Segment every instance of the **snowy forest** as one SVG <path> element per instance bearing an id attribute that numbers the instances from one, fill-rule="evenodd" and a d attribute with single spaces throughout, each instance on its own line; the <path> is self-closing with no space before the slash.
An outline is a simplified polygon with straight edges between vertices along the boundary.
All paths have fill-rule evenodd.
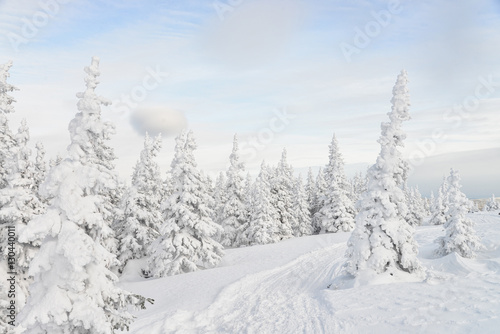
<path id="1" fill-rule="evenodd" d="M 419 246 L 414 236 L 417 228 L 439 226 L 439 237 L 433 241 L 432 258 L 437 259 L 453 253 L 464 259 L 472 259 L 486 248 L 477 233 L 470 213 L 480 213 L 479 207 L 462 192 L 459 172 L 453 169 L 430 198 L 424 198 L 417 187 L 408 186 L 409 163 L 403 158 L 405 135 L 403 123 L 410 120 L 407 71 L 401 71 L 394 85 L 388 119 L 381 124 L 380 151 L 376 160 L 367 171 L 348 178 L 345 173 L 340 139 L 333 134 L 328 153 L 328 163 L 315 174 L 311 168 L 307 175 L 296 175 L 284 148 L 278 164 L 274 166 L 263 161 L 258 176 L 253 179 L 240 158 L 237 135 L 235 135 L 227 169 L 214 180 L 198 167 L 195 157 L 196 141 L 194 132 L 184 131 L 175 138 L 175 154 L 167 174 L 161 174 L 157 158 L 165 138 L 145 135 L 143 148 L 129 180 L 120 179 L 113 163 L 118 158 L 108 143 L 114 132 L 114 125 L 103 120 L 100 108 L 111 103 L 96 92 L 99 82 L 99 58 L 93 57 L 90 66 L 85 67 L 84 91 L 77 93 L 77 111 L 68 126 L 71 140 L 63 157 L 46 158 L 43 143 L 36 143 L 34 153 L 31 149 L 28 121 L 24 121 L 16 132 L 9 128 L 9 115 L 15 111 L 15 100 L 10 94 L 18 88 L 8 82 L 12 61 L 0 66 L 0 192 L 1 302 L 0 333 L 116 333 L 128 330 L 142 311 L 155 306 L 158 297 L 152 289 L 149 295 L 129 291 L 120 282 L 122 274 L 133 271 L 145 285 L 161 278 L 216 268 L 224 261 L 226 251 L 284 242 L 289 239 L 324 234 L 346 235 L 346 252 L 337 257 L 342 263 L 321 289 L 340 290 L 369 285 L 376 281 L 393 282 L 422 282 L 430 279 L 429 271 L 418 257 Z M 493 195 L 481 211 L 494 213 L 500 209 L 498 202 Z M 149 331 L 143 328 L 142 333 L 171 332 L 165 328 Z"/>

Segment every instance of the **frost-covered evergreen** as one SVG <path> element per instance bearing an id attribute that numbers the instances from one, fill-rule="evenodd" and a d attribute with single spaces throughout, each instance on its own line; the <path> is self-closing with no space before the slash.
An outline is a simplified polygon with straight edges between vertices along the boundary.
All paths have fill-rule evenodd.
<path id="1" fill-rule="evenodd" d="M 34 165 L 34 187 L 37 193 L 40 187 L 40 186 L 45 179 L 47 171 L 47 165 L 45 159 L 45 155 L 46 153 L 44 147 L 42 143 L 38 142 L 37 144 L 36 142 L 36 157 Z"/>
<path id="2" fill-rule="evenodd" d="M 312 221 L 314 233 L 319 233 L 321 230 L 321 226 L 318 219 L 314 219 L 316 213 L 320 211 L 320 209 L 324 206 L 324 202 L 327 186 L 327 182 L 326 184 L 324 169 L 320 168 L 317 175 L 316 179 L 315 188 L 315 192 L 312 207 Z"/>
<path id="3" fill-rule="evenodd" d="M 237 136 L 235 134 L 233 142 L 233 148 L 230 157 L 230 165 L 226 174 L 227 178 L 224 191 L 225 195 L 225 201 L 222 209 L 221 224 L 224 229 L 224 231 L 221 243 L 223 246 L 230 247 L 235 247 L 239 246 L 237 239 L 238 232 L 246 222 L 247 214 L 245 203 L 244 186 L 243 179 L 244 165 L 239 160 Z"/>
<path id="4" fill-rule="evenodd" d="M 271 201 L 278 215 L 278 229 L 281 240 L 287 239 L 293 237 L 293 230 L 298 227 L 298 223 L 293 204 L 294 179 L 292 166 L 288 164 L 286 151 L 284 148 L 281 159 L 277 166 L 274 170 L 274 174 L 271 180 Z"/>
<path id="5" fill-rule="evenodd" d="M 316 186 L 315 179 L 313 175 L 312 168 L 309 168 L 308 171 L 306 183 L 305 188 L 310 215 L 312 222 L 312 218 L 315 212 L 313 212 L 315 208 L 316 190 Z"/>
<path id="6" fill-rule="evenodd" d="M 161 138 L 160 134 L 156 139 L 151 139 L 146 132 L 143 151 L 142 149 L 139 159 L 135 166 L 133 174 L 131 187 L 127 190 L 122 201 L 123 211 L 123 218 L 118 224 L 119 258 L 122 269 L 129 260 L 143 258 L 147 253 L 147 249 L 158 236 L 162 218 L 161 204 L 163 187 L 159 167 L 155 160 L 161 148 Z"/>
<path id="7" fill-rule="evenodd" d="M 500 205 L 499 204 L 496 200 L 494 193 L 491 198 L 489 200 L 485 205 L 484 209 L 486 210 L 484 211 L 495 211 L 500 209 Z"/>
<path id="8" fill-rule="evenodd" d="M 222 226 L 222 220 L 224 207 L 227 200 L 227 196 L 225 191 L 226 189 L 226 173 L 220 172 L 215 181 L 213 199 L 214 197 L 214 209 L 212 212 L 212 220 L 216 223 Z M 220 243 L 222 239 L 223 235 L 223 228 L 222 233 L 218 233 L 214 235 L 214 239 Z"/>
<path id="9" fill-rule="evenodd" d="M 7 165 L 7 183 L 5 188 L 0 189 L 0 221 L 9 226 L 13 226 L 16 231 L 21 231 L 32 218 L 35 215 L 41 214 L 44 210 L 44 206 L 39 200 L 35 192 L 33 164 L 30 159 L 31 155 L 31 151 L 27 146 L 29 139 L 29 131 L 25 121 L 23 121 L 15 137 L 16 143 L 16 149 Z M 17 288 L 17 300 L 19 307 L 23 306 L 28 295 L 28 286 L 30 282 L 30 278 L 28 274 L 29 265 L 39 245 L 39 240 L 35 240 L 31 242 L 17 242 L 15 246 L 15 265 L 12 271 L 18 273 Z M 7 257 L 6 250 L 4 247 L 3 258 Z"/>
<path id="10" fill-rule="evenodd" d="M 109 227 L 101 210 L 102 200 L 100 193 L 109 181 L 109 173 L 96 163 L 99 146 L 92 145 L 96 138 L 107 139 L 106 128 L 100 117 L 100 106 L 106 102 L 95 94 L 99 73 L 98 58 L 94 57 L 90 66 L 85 68 L 87 75 L 85 92 L 78 94 L 78 112 L 69 127 L 71 139 L 66 158 L 58 165 L 52 168 L 40 190 L 50 201 L 46 213 L 31 220 L 27 228 L 20 233 L 19 240 L 24 243 L 42 239 L 41 246 L 31 263 L 30 274 L 34 276 L 34 281 L 30 287 L 30 295 L 24 308 L 17 318 L 24 329 L 24 333 L 81 333 L 110 334 L 117 330 L 126 329 L 134 317 L 129 313 L 129 306 L 144 307 L 145 298 L 125 291 L 116 286 L 118 279 L 108 268 L 117 262 L 115 255 L 109 252 L 103 245 Z"/>
<path id="11" fill-rule="evenodd" d="M 13 106 L 14 98 L 8 94 L 18 89 L 6 82 L 10 75 L 9 70 L 12 65 L 12 61 L 0 65 L 0 190 L 7 186 L 7 163 L 11 159 L 12 149 L 15 145 L 15 141 L 8 125 L 8 121 L 6 115 L 15 111 Z M 9 327 L 7 315 L 8 298 L 7 293 L 7 264 L 3 255 L 7 241 L 7 221 L 0 221 L 0 333 L 7 333 Z"/>
<path id="12" fill-rule="evenodd" d="M 406 197 L 408 208 L 408 213 L 406 217 L 406 221 L 413 226 L 419 226 L 422 224 L 423 220 L 427 215 L 427 212 L 425 208 L 425 203 L 417 187 L 405 188 L 406 192 Z"/>
<path id="13" fill-rule="evenodd" d="M 252 204 L 249 209 L 250 220 L 243 232 L 239 236 L 241 244 L 251 245 L 275 243 L 281 241 L 281 235 L 279 225 L 279 215 L 275 207 L 272 202 L 271 183 L 272 175 L 272 170 L 263 162 L 261 165 L 260 172 L 252 188 Z"/>
<path id="14" fill-rule="evenodd" d="M 431 204 L 430 211 L 431 217 L 429 221 L 429 225 L 442 225 L 446 222 L 447 218 L 448 207 L 447 190 L 447 180 L 443 178 L 443 181 L 438 191 L 438 195 Z"/>
<path id="15" fill-rule="evenodd" d="M 359 199 L 362 193 L 366 191 L 367 180 L 366 176 L 364 176 L 362 172 L 359 172 L 355 174 L 355 175 L 352 182 L 353 184 L 353 191 L 356 197 L 357 198 L 353 201 L 355 202 Z"/>
<path id="16" fill-rule="evenodd" d="M 294 189 L 293 206 L 295 210 L 295 215 L 297 223 L 293 231 L 295 237 L 299 237 L 307 235 L 311 235 L 313 232 L 311 217 L 310 218 L 309 204 L 307 200 L 307 193 L 305 189 L 300 174 L 295 183 Z"/>
<path id="17" fill-rule="evenodd" d="M 325 169 L 325 180 L 327 185 L 320 202 L 324 204 L 319 211 L 314 215 L 315 226 L 320 229 L 318 233 L 347 232 L 353 229 L 355 224 L 354 219 L 356 213 L 352 202 L 348 195 L 349 194 L 348 187 L 344 171 L 344 164 L 343 159 L 338 147 L 338 143 L 335 134 L 330 145 L 329 162 Z"/>
<path id="18" fill-rule="evenodd" d="M 435 251 L 437 255 L 446 255 L 456 251 L 461 257 L 474 258 L 476 251 L 482 248 L 481 242 L 477 236 L 473 227 L 474 225 L 472 221 L 466 217 L 468 210 L 469 201 L 464 193 L 460 190 L 461 186 L 459 173 L 452 169 L 448 178 L 447 197 L 449 202 L 449 206 L 448 210 L 449 216 L 445 224 L 445 236 L 439 238 L 435 241 L 439 244 L 439 248 Z"/>
<path id="19" fill-rule="evenodd" d="M 9 71 L 12 65 L 12 61 L 10 61 L 5 64 L 0 65 L 0 189 L 6 186 L 8 173 L 7 168 L 8 161 L 10 160 L 13 148 L 15 145 L 15 139 L 8 125 L 8 120 L 6 114 L 15 112 L 14 105 L 15 99 L 8 94 L 19 89 L 8 83 L 7 80 L 10 76 Z"/>
<path id="20" fill-rule="evenodd" d="M 348 273 L 354 276 L 370 277 L 374 274 L 388 273 L 392 274 L 396 271 L 414 273 L 418 275 L 422 273 L 421 265 L 417 258 L 418 247 L 413 238 L 414 230 L 404 219 L 408 210 L 403 192 L 400 186 L 403 180 L 401 171 L 402 161 L 400 149 L 403 145 L 404 133 L 401 128 L 402 122 L 411 118 L 408 113 L 409 101 L 407 86 L 407 75 L 404 69 L 398 77 L 393 90 L 392 110 L 389 114 L 390 122 L 381 124 L 382 132 L 379 142 L 381 146 L 381 150 L 376 162 L 368 171 L 368 178 L 367 191 L 362 194 L 360 201 L 360 211 L 356 217 L 356 226 L 348 242 L 346 269 Z"/>
<path id="21" fill-rule="evenodd" d="M 205 179 L 198 170 L 193 153 L 196 147 L 192 132 L 180 134 L 176 139 L 175 156 L 171 165 L 171 172 L 173 184 L 173 194 L 164 200 L 162 207 L 164 214 L 164 220 L 160 230 L 160 235 L 153 243 L 148 261 L 150 274 L 155 277 L 161 277 L 194 271 L 200 268 L 213 267 L 219 263 L 223 254 L 223 247 L 213 239 L 214 235 L 222 232 L 221 227 L 212 220 L 212 210 L 207 204 L 210 200 Z"/>

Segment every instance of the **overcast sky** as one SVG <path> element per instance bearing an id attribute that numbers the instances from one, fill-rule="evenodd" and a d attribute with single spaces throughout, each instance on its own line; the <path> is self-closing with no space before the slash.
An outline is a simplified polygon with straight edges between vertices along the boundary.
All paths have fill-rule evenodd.
<path id="1" fill-rule="evenodd" d="M 33 142 L 42 140 L 50 156 L 64 153 L 69 141 L 68 124 L 76 112 L 76 92 L 84 90 L 83 67 L 89 64 L 92 56 L 100 56 L 101 80 L 96 92 L 114 102 L 113 106 L 103 108 L 103 117 L 115 123 L 117 131 L 112 143 L 118 157 L 117 170 L 128 179 L 141 150 L 145 131 L 164 133 L 164 146 L 160 160 L 162 171 L 166 173 L 173 155 L 174 137 L 183 127 L 192 129 L 198 142 L 197 159 L 201 168 L 213 175 L 227 167 L 234 132 L 239 134 L 242 158 L 250 172 L 256 173 L 262 160 L 276 164 L 283 148 L 287 148 L 289 160 L 297 170 L 304 171 L 310 166 L 321 166 L 327 162 L 329 141 L 335 131 L 349 172 L 373 164 L 379 151 L 380 123 L 387 120 L 394 82 L 402 68 L 408 70 L 412 120 L 403 125 L 408 134 L 405 153 L 415 167 L 409 184 L 418 184 L 425 196 L 437 186 L 451 166 L 461 171 L 465 192 L 471 197 L 488 197 L 500 191 L 500 1 L 389 1 L 265 0 L 168 0 L 158 1 L 0 0 L 0 63 L 13 59 L 10 82 L 21 89 L 16 94 L 16 113 L 11 116 L 11 128 L 16 129 L 21 119 L 27 118 Z"/>

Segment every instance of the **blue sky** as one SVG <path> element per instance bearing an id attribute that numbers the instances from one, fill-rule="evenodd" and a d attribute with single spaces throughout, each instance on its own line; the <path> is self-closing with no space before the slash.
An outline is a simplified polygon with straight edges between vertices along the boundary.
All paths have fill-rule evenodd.
<path id="1" fill-rule="evenodd" d="M 496 1 L 396 1 L 256 0 L 79 1 L 59 0 L 22 1 L 0 0 L 0 62 L 14 60 L 10 82 L 18 86 L 16 112 L 10 119 L 14 129 L 22 118 L 27 118 L 33 141 L 43 141 L 50 155 L 63 154 L 69 142 L 67 127 L 76 110 L 75 93 L 83 89 L 83 69 L 94 55 L 101 58 L 101 82 L 97 92 L 114 102 L 114 106 L 103 109 L 103 116 L 116 124 L 117 132 L 112 143 L 118 156 L 117 169 L 127 178 L 140 153 L 144 129 L 166 133 L 160 162 L 163 172 L 167 170 L 172 157 L 175 132 L 186 126 L 194 130 L 199 146 L 197 154 L 199 166 L 212 175 L 227 167 L 234 132 L 239 134 L 243 161 L 254 174 L 263 159 L 276 163 L 284 146 L 290 161 L 299 172 L 326 163 L 331 135 L 336 132 L 349 172 L 373 163 L 379 151 L 380 123 L 387 120 L 393 83 L 403 67 L 409 73 L 412 120 L 404 124 L 408 134 L 405 153 L 415 164 L 410 184 L 419 184 L 424 194 L 435 188 L 451 166 L 462 171 L 465 191 L 470 197 L 488 197 L 495 191 L 500 194 L 500 67 L 498 63 L 500 48 L 500 3 Z M 291 115 L 285 123 L 279 121 L 278 113 Z M 345 45 L 358 50 L 345 57 Z M 126 103 L 123 97 L 135 94 L 136 98 Z M 157 73 L 157 81 L 150 74 Z"/>

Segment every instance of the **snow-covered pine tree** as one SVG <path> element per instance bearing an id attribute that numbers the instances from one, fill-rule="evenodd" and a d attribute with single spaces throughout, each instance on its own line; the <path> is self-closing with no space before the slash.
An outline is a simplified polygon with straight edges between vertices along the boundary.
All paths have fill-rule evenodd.
<path id="1" fill-rule="evenodd" d="M 226 172 L 227 178 L 225 185 L 225 200 L 223 207 L 221 220 L 221 224 L 224 229 L 224 231 L 221 244 L 226 247 L 238 247 L 239 245 L 237 241 L 238 230 L 246 223 L 247 214 L 245 204 L 243 178 L 244 164 L 239 161 L 238 146 L 237 136 L 235 134 L 233 141 L 233 148 L 229 158 L 230 164 L 228 171 Z"/>
<path id="2" fill-rule="evenodd" d="M 442 183 L 438 191 L 438 195 L 431 204 L 430 211 L 431 217 L 429 221 L 429 225 L 442 225 L 446 222 L 447 218 L 448 207 L 447 190 L 448 185 L 447 184 L 447 180 L 444 178 Z"/>
<path id="3" fill-rule="evenodd" d="M 293 199 L 294 179 L 292 166 L 288 164 L 286 150 L 284 148 L 281 159 L 277 166 L 274 170 L 274 174 L 271 180 L 271 200 L 278 214 L 278 227 L 281 240 L 284 240 L 293 237 L 293 230 L 298 227 L 297 217 L 295 215 L 293 204 Z"/>
<path id="4" fill-rule="evenodd" d="M 275 243 L 281 240 L 279 216 L 277 210 L 272 202 L 271 184 L 272 174 L 272 170 L 263 162 L 262 162 L 259 174 L 252 187 L 252 204 L 249 209 L 250 220 L 247 227 L 239 234 L 240 244 L 247 245 L 253 245 Z"/>
<path id="5" fill-rule="evenodd" d="M 10 75 L 9 71 L 13 63 L 10 61 L 5 64 L 0 65 L 0 189 L 6 186 L 7 180 L 7 164 L 10 159 L 12 150 L 15 145 L 15 140 L 11 131 L 8 125 L 8 121 L 6 114 L 15 112 L 13 104 L 16 100 L 8 94 L 18 89 L 18 88 L 6 82 Z"/>
<path id="6" fill-rule="evenodd" d="M 7 163 L 10 159 L 12 149 L 15 145 L 15 141 L 9 128 L 6 115 L 15 111 L 13 106 L 14 98 L 8 94 L 18 89 L 6 82 L 9 76 L 9 70 L 12 65 L 12 61 L 8 62 L 0 65 L 0 189 L 6 187 L 7 181 Z M 6 286 L 7 282 L 7 263 L 2 255 L 5 250 L 4 248 L 7 241 L 7 235 L 6 222 L 0 221 L 0 309 L 0 333 L 7 333 L 9 327 L 7 315 L 8 298 Z"/>
<path id="7" fill-rule="evenodd" d="M 140 157 L 135 166 L 130 187 L 125 193 L 122 203 L 123 216 L 121 221 L 117 224 L 118 230 L 119 249 L 119 254 L 118 258 L 121 263 L 120 269 L 121 271 L 129 260 L 143 258 L 147 253 L 147 249 L 159 235 L 159 231 L 162 220 L 162 214 L 161 207 L 163 186 L 159 167 L 155 160 L 161 148 L 161 135 L 152 140 L 146 132 L 144 143 L 144 147 L 140 154 Z"/>
<path id="8" fill-rule="evenodd" d="M 311 224 L 312 222 L 312 218 L 315 212 L 315 206 L 316 190 L 316 186 L 315 179 L 313 175 L 312 169 L 313 168 L 309 167 L 308 171 L 306 184 L 305 189 L 306 192 L 308 205 L 311 219 Z"/>
<path id="9" fill-rule="evenodd" d="M 321 226 L 318 220 L 314 218 L 316 214 L 324 205 L 324 201 L 327 187 L 327 183 L 325 179 L 325 173 L 323 168 L 320 168 L 316 177 L 315 190 L 314 201 L 313 199 L 312 221 L 314 233 L 318 234 L 321 230 Z"/>
<path id="10" fill-rule="evenodd" d="M 402 158 L 400 150 L 403 145 L 404 133 L 401 128 L 402 122 L 411 118 L 408 113 L 409 101 L 406 71 L 403 70 L 399 75 L 393 89 L 392 110 L 389 114 L 390 122 L 385 122 L 381 124 L 382 133 L 379 142 L 381 146 L 381 150 L 376 162 L 368 171 L 368 180 L 367 191 L 362 194 L 360 201 L 360 210 L 356 217 L 356 226 L 348 242 L 347 259 L 345 266 L 348 273 L 356 277 L 362 277 L 368 279 L 374 275 L 385 273 L 392 275 L 399 271 L 415 274 L 419 277 L 422 272 L 422 268 L 417 258 L 418 247 L 413 238 L 414 230 L 404 219 L 408 210 L 404 198 L 404 194 L 400 186 L 402 180 L 401 173 Z"/>
<path id="11" fill-rule="evenodd" d="M 122 220 L 121 201 L 126 187 L 123 181 L 119 177 L 115 169 L 114 160 L 116 160 L 116 156 L 112 147 L 108 145 L 112 135 L 115 134 L 115 125 L 109 122 L 101 121 L 100 123 L 101 129 L 89 129 L 91 133 L 98 131 L 100 135 L 96 136 L 89 136 L 89 141 L 88 146 L 92 146 L 94 152 L 89 158 L 100 170 L 107 180 L 100 185 L 97 194 L 101 199 L 101 203 L 99 210 L 106 222 L 107 228 L 103 228 L 100 238 L 103 246 L 112 253 L 118 256 L 118 242 L 115 232 L 117 221 Z M 88 100 L 85 95 L 87 93 L 78 93 L 76 97 L 80 97 L 78 104 L 79 110 L 95 111 L 95 105 L 90 105 Z M 102 99 L 104 105 L 110 105 L 109 101 Z M 70 122 L 70 128 L 72 127 Z"/>
<path id="12" fill-rule="evenodd" d="M 485 205 L 485 210 L 488 211 L 495 211 L 500 209 L 500 206 L 498 202 L 497 202 L 494 194 L 492 194 L 492 196 L 489 200 Z"/>
<path id="13" fill-rule="evenodd" d="M 33 165 L 30 159 L 31 155 L 31 151 L 27 146 L 29 139 L 29 130 L 25 121 L 23 120 L 16 136 L 15 135 L 16 146 L 11 158 L 7 165 L 7 182 L 6 187 L 0 189 L 0 220 L 6 225 L 14 227 L 17 232 L 22 231 L 33 216 L 41 214 L 44 210 L 44 206 L 39 200 L 35 192 L 33 169 Z M 17 304 L 21 309 L 24 305 L 28 294 L 28 286 L 31 280 L 28 274 L 29 265 L 39 246 L 39 240 L 35 240 L 31 242 L 17 242 L 15 246 L 15 262 L 14 269 L 9 270 L 18 273 L 17 287 L 16 292 Z M 3 256 L 3 259 L 7 258 L 6 247 Z"/>
<path id="14" fill-rule="evenodd" d="M 435 254 L 442 256 L 455 252 L 463 257 L 473 258 L 476 251 L 482 248 L 481 243 L 474 230 L 474 223 L 466 217 L 469 201 L 464 193 L 460 190 L 461 186 L 461 179 L 458 171 L 451 169 L 448 179 L 447 196 L 449 203 L 448 213 L 449 217 L 445 224 L 445 236 L 439 238 L 435 241 L 440 245 Z"/>
<path id="15" fill-rule="evenodd" d="M 474 213 L 479 212 L 479 210 L 478 205 L 476 201 L 472 201 L 472 199 L 470 205 L 469 209 L 469 213 Z"/>
<path id="16" fill-rule="evenodd" d="M 245 211 L 246 218 L 245 220 L 248 224 L 249 220 L 249 211 L 252 204 L 252 196 L 251 196 L 253 181 L 249 172 L 248 171 L 245 179 L 244 192 L 244 200 L 246 212 Z"/>
<path id="17" fill-rule="evenodd" d="M 338 142 L 334 133 L 329 149 L 329 162 L 325 168 L 325 180 L 327 185 L 321 200 L 323 206 L 314 216 L 315 226 L 320 228 L 319 233 L 346 232 L 351 231 L 355 225 L 354 218 L 356 213 L 352 202 L 348 195 L 348 188 L 344 170 L 344 164 L 343 159 L 338 147 Z"/>
<path id="18" fill-rule="evenodd" d="M 296 217 L 297 224 L 293 231 L 295 237 L 299 237 L 307 235 L 311 235 L 313 232 L 312 223 L 310 215 L 309 206 L 307 199 L 307 194 L 303 184 L 302 177 L 299 175 L 295 183 L 294 188 L 293 205 L 295 212 L 294 216 Z"/>
<path id="19" fill-rule="evenodd" d="M 356 196 L 356 201 L 360 198 L 361 194 L 366 191 L 367 180 L 366 175 L 365 175 L 360 171 L 355 174 L 355 175 L 353 179 L 353 184 L 354 192 Z"/>
<path id="20" fill-rule="evenodd" d="M 19 242 L 31 242 L 37 240 L 42 240 L 40 248 L 31 262 L 30 274 L 34 276 L 34 281 L 29 287 L 30 295 L 24 308 L 17 317 L 25 333 L 79 333 L 110 334 L 117 330 L 127 329 L 133 318 L 129 311 L 129 306 L 144 307 L 145 298 L 125 291 L 116 286 L 118 279 L 108 268 L 117 262 L 116 256 L 108 251 L 102 243 L 105 232 L 109 227 L 103 216 L 101 209 L 103 183 L 109 182 L 109 173 L 95 164 L 98 147 L 91 145 L 96 138 L 107 138 L 106 129 L 100 117 L 100 106 L 107 103 L 95 94 L 99 73 L 99 59 L 93 56 L 91 65 L 85 68 L 86 76 L 86 92 L 78 94 L 78 112 L 69 127 L 71 139 L 66 158 L 51 169 L 41 187 L 41 193 L 50 199 L 49 206 L 43 215 L 33 218 L 19 236 Z"/>
<path id="21" fill-rule="evenodd" d="M 173 192 L 171 196 L 165 199 L 162 205 L 164 220 L 160 230 L 160 235 L 154 242 L 150 250 L 148 265 L 150 274 L 155 277 L 161 277 L 194 271 L 200 268 L 213 267 L 219 263 L 223 254 L 223 247 L 212 238 L 215 234 L 222 232 L 222 228 L 212 220 L 212 211 L 207 204 L 210 200 L 205 181 L 197 167 L 193 153 L 196 147 L 192 132 L 183 133 L 176 138 L 175 156 L 171 165 L 171 172 L 173 184 Z"/>
<path id="22" fill-rule="evenodd" d="M 221 221 L 222 223 L 223 212 L 225 204 L 227 201 L 227 196 L 225 192 L 226 188 L 226 173 L 220 172 L 215 181 L 213 199 L 214 197 L 214 209 L 212 212 L 212 220 L 216 223 L 222 226 Z M 223 228 L 222 230 L 222 234 L 218 233 L 213 237 L 216 241 L 220 243 L 222 239 L 223 235 Z"/>
<path id="23" fill-rule="evenodd" d="M 36 157 L 34 167 L 34 187 L 37 193 L 40 187 L 40 186 L 45 179 L 47 171 L 47 167 L 45 159 L 45 155 L 46 153 L 43 145 L 41 142 L 37 142 L 36 145 Z"/>
<path id="24" fill-rule="evenodd" d="M 12 156 L 16 143 L 15 139 L 8 125 L 8 120 L 6 114 L 15 112 L 14 105 L 15 100 L 9 93 L 19 89 L 6 82 L 10 75 L 9 71 L 12 65 L 12 61 L 10 61 L 5 64 L 0 65 L 0 189 L 7 187 L 8 169 L 9 161 L 12 161 Z M 7 230 L 5 227 L 8 222 L 0 220 L 0 255 L 4 253 L 7 240 Z M 3 260 L 3 256 L 0 256 L 0 260 Z"/>
<path id="25" fill-rule="evenodd" d="M 413 226 L 419 226 L 422 224 L 423 220 L 427 214 L 424 201 L 417 187 L 406 187 L 406 196 L 408 208 L 408 213 L 406 217 L 406 221 Z"/>

